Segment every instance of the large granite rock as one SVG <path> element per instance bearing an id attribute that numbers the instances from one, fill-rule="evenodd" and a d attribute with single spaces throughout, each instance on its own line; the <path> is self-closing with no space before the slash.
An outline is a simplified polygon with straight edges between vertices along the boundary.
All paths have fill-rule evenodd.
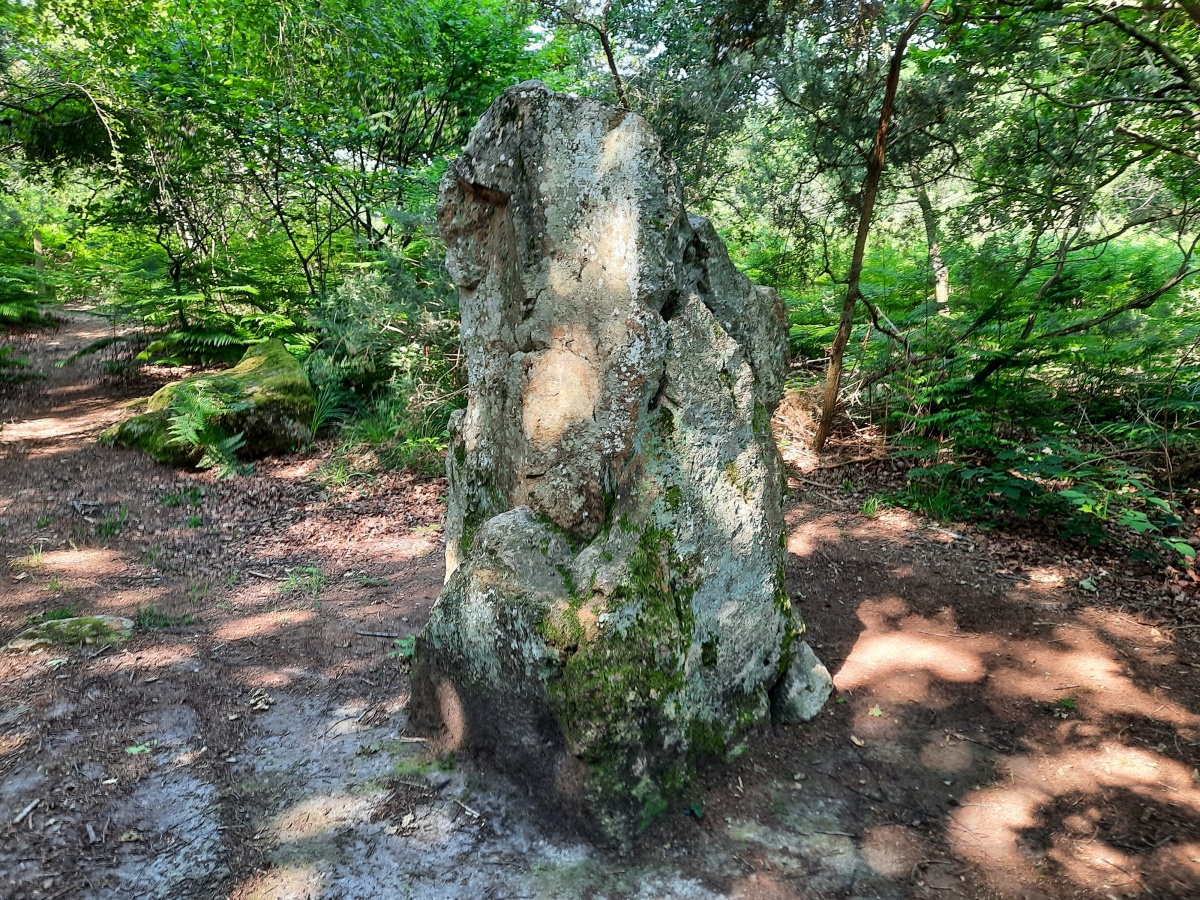
<path id="1" fill-rule="evenodd" d="M 791 720 L 814 713 L 829 691 L 828 676 L 798 639 L 804 630 L 784 590 L 783 470 L 768 424 L 781 393 L 787 362 L 785 323 L 779 297 L 738 274 L 710 224 L 685 213 L 677 171 L 643 118 L 590 100 L 563 96 L 531 81 L 506 91 L 483 117 L 442 181 L 438 213 L 450 272 L 459 287 L 469 403 L 452 421 L 446 535 L 448 582 L 417 642 L 411 710 L 415 722 L 444 729 L 445 740 L 518 774 L 567 815 L 619 842 L 658 813 L 689 780 L 699 757 L 726 757 L 771 716 L 773 689 L 789 676 L 774 698 L 778 717 Z"/>

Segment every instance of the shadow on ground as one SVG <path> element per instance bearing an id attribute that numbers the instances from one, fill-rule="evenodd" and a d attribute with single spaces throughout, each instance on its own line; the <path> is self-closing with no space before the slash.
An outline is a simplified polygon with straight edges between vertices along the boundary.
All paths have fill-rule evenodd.
<path id="1" fill-rule="evenodd" d="M 1193 632 L 1172 633 L 1079 590 L 1069 565 L 1049 560 L 1018 568 L 976 533 L 946 531 L 894 510 L 870 519 L 796 483 L 789 505 L 789 590 L 838 689 L 815 722 L 761 733 L 731 765 L 713 768 L 622 857 L 610 856 L 563 832 L 503 781 L 450 758 L 434 758 L 406 728 L 407 671 L 393 641 L 420 629 L 441 586 L 440 485 L 396 475 L 370 475 L 328 448 L 260 465 L 255 475 L 222 481 L 168 470 L 133 453 L 95 446 L 96 430 L 119 415 L 123 395 L 91 370 L 50 367 L 85 342 L 94 326 L 77 313 L 62 331 L 25 349 L 49 375 L 24 394 L 6 393 L 0 444 L 0 540 L 8 561 L 0 596 L 0 634 L 14 635 L 29 616 L 68 606 L 81 613 L 162 614 L 123 645 L 0 657 L 0 866 L 4 898 L 665 898 L 1186 897 L 1200 894 L 1200 804 Z"/>

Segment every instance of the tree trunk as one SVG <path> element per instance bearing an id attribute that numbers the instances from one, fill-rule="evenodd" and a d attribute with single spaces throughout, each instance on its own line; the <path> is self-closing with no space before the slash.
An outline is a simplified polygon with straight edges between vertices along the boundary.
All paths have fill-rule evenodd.
<path id="1" fill-rule="evenodd" d="M 890 61 L 881 111 L 872 154 L 868 161 L 863 188 L 863 200 L 854 247 L 846 294 L 838 329 L 831 350 L 824 391 L 821 417 L 813 443 L 813 448 L 817 453 L 822 450 L 830 432 L 836 410 L 844 353 L 851 332 L 855 307 L 860 297 L 860 280 L 865 254 L 865 248 L 880 180 L 885 162 L 887 134 L 900 78 L 901 66 L 908 41 L 933 0 L 923 0 L 922 4 L 899 38 Z"/>
<path id="2" fill-rule="evenodd" d="M 40 229 L 34 229 L 32 233 L 32 239 L 34 266 L 37 277 L 38 295 L 43 297 L 47 296 L 48 292 L 45 276 L 45 259 L 43 251 L 43 238 Z"/>
<path id="3" fill-rule="evenodd" d="M 1179 4 L 1196 24 L 1198 26 L 1200 26 L 1200 0 L 1179 0 Z"/>
<path id="4" fill-rule="evenodd" d="M 927 237 L 928 255 L 934 282 L 935 307 L 939 316 L 949 317 L 951 313 L 949 305 L 950 288 L 948 268 L 941 257 L 937 217 L 925 187 L 919 180 L 915 167 L 910 171 L 918 204 L 921 211 Z"/>

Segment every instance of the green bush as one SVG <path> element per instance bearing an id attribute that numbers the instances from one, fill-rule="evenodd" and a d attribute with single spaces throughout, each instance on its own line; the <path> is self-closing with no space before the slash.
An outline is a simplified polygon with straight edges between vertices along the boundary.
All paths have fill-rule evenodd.
<path id="1" fill-rule="evenodd" d="M 393 265 L 388 271 L 381 265 L 351 274 L 315 308 L 312 320 L 320 339 L 306 363 L 311 378 L 334 408 L 351 410 L 342 432 L 348 441 L 372 446 L 385 467 L 409 468 L 429 474 L 439 471 L 448 436 L 447 425 L 451 412 L 464 403 L 464 372 L 460 356 L 456 297 L 445 279 L 424 278 L 425 270 L 405 264 Z"/>

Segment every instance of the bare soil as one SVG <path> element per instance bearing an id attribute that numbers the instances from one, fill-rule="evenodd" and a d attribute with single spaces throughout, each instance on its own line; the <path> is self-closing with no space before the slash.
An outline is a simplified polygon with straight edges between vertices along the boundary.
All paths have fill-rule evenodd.
<path id="1" fill-rule="evenodd" d="M 141 625 L 125 643 L 0 657 L 0 898 L 26 898 L 1031 898 L 1200 897 L 1200 691 L 1196 669 L 1197 583 L 1186 571 L 1158 572 L 1079 552 L 1036 534 L 937 525 L 901 510 L 861 515 L 862 500 L 897 477 L 889 461 L 848 439 L 838 448 L 853 464 L 807 458 L 792 441 L 788 589 L 809 626 L 809 639 L 834 675 L 838 692 L 815 722 L 760 733 L 736 761 L 704 772 L 692 792 L 640 836 L 631 855 L 617 857 L 561 830 L 513 787 L 462 759 L 434 758 L 406 727 L 407 667 L 393 641 L 419 631 L 442 584 L 442 483 L 372 470 L 325 447 L 258 464 L 255 474 L 228 479 L 167 469 L 134 452 L 99 446 L 95 435 L 126 414 L 121 403 L 181 374 L 157 370 L 128 383 L 105 377 L 96 357 L 59 369 L 53 365 L 106 332 L 100 320 L 72 311 L 63 327 L 9 336 L 44 379 L 0 387 L 0 643 L 18 634 L 30 617 L 56 610 L 136 616 Z"/>

